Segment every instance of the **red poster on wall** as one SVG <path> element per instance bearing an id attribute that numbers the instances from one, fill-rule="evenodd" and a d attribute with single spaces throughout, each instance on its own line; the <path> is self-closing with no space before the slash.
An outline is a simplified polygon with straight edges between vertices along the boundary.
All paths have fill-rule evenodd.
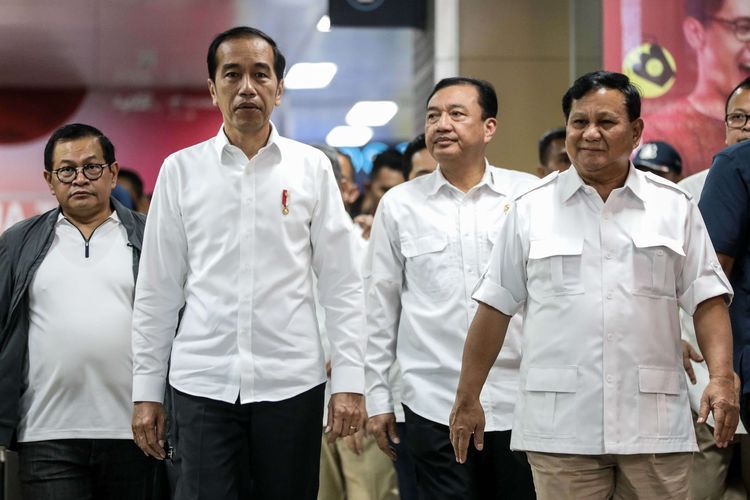
<path id="1" fill-rule="evenodd" d="M 694 0 L 608 0 L 603 3 L 604 27 L 604 64 L 606 69 L 626 73 L 640 89 L 644 98 L 642 112 L 645 124 L 643 141 L 662 140 L 673 145 L 683 158 L 683 177 L 708 168 L 714 155 L 725 146 L 724 109 L 726 98 L 735 85 L 750 75 L 750 5 L 747 0 L 702 1 Z"/>

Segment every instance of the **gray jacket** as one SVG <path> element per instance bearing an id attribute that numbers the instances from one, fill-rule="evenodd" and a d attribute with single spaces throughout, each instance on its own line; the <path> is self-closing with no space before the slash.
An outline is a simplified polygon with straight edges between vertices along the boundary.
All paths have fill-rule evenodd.
<path id="1" fill-rule="evenodd" d="M 23 372 L 28 347 L 29 307 L 28 289 L 36 272 L 47 253 L 53 240 L 55 226 L 60 210 L 56 208 L 45 213 L 19 222 L 0 235 L 0 446 L 9 447 L 14 440 L 15 431 L 19 420 L 19 403 L 24 383 Z M 145 220 L 145 216 L 126 208 L 112 197 L 111 203 L 126 231 L 128 240 L 133 249 L 133 276 L 137 278 Z"/>

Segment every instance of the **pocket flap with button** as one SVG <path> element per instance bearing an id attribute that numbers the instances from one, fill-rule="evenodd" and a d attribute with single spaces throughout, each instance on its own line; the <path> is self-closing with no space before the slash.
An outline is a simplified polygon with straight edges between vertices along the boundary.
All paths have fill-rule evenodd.
<path id="1" fill-rule="evenodd" d="M 530 241 L 529 259 L 541 259 L 553 256 L 572 255 L 581 255 L 583 247 L 583 239 L 579 238 L 555 238 L 553 239 L 534 240 Z"/>
<path id="2" fill-rule="evenodd" d="M 639 368 L 639 388 L 642 393 L 653 393 L 677 395 L 681 392 L 684 375 L 683 371 L 664 368 L 650 367 L 640 367 Z"/>
<path id="3" fill-rule="evenodd" d="M 678 240 L 654 234 L 646 234 L 636 233 L 632 235 L 632 237 L 634 243 L 637 248 L 642 248 L 665 247 L 682 256 L 686 256 L 681 242 Z"/>
<path id="4" fill-rule="evenodd" d="M 401 251 L 405 258 L 410 258 L 424 254 L 442 251 L 448 244 L 448 238 L 446 234 L 436 233 L 417 237 L 405 237 L 401 239 Z"/>
<path id="5" fill-rule="evenodd" d="M 563 367 L 530 367 L 527 373 L 525 386 L 525 390 L 530 391 L 568 393 L 573 393 L 577 391 L 577 387 L 578 371 L 577 366 L 567 366 Z"/>

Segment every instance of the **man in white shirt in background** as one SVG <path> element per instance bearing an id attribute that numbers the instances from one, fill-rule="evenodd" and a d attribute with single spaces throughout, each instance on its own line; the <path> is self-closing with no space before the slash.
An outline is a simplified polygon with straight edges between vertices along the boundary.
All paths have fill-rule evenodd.
<path id="1" fill-rule="evenodd" d="M 359 409 L 363 391 L 362 283 L 348 219 L 329 162 L 321 151 L 280 136 L 269 117 L 283 93 L 284 58 L 273 40 L 258 29 L 238 26 L 216 36 L 208 50 L 209 92 L 223 116 L 223 125 L 214 138 L 171 155 L 165 161 L 156 184 L 145 232 L 141 279 L 137 287 L 133 326 L 134 331 L 133 432 L 136 443 L 148 454 L 163 458 L 164 380 L 169 360 L 169 381 L 175 393 L 174 406 L 182 471 L 176 497 L 183 499 L 317 498 L 320 450 L 320 432 L 325 381 L 324 359 L 316 321 L 312 285 L 313 271 L 317 277 L 319 299 L 326 311 L 328 337 L 331 341 L 332 381 L 328 430 L 331 439 L 355 433 L 362 424 Z"/>
<path id="2" fill-rule="evenodd" d="M 425 129 L 427 147 L 439 165 L 436 171 L 391 189 L 383 198 L 377 210 L 364 270 L 367 312 L 366 401 L 369 418 L 368 427 L 385 453 L 396 458 L 389 442 L 399 443 L 388 371 L 396 359 L 400 364 L 403 382 L 402 398 L 406 415 L 406 443 L 417 470 L 417 487 L 423 499 L 474 499 L 502 495 L 513 499 L 534 498 L 529 466 L 512 454 L 509 448 L 511 421 L 517 385 L 520 351 L 509 352 L 497 361 L 482 400 L 487 413 L 490 436 L 485 451 L 473 454 L 469 464 L 457 464 L 450 445 L 448 419 L 460 368 L 460 354 L 469 322 L 477 309 L 470 296 L 486 264 L 509 195 L 538 181 L 533 175 L 492 167 L 485 158 L 485 151 L 496 130 L 497 97 L 490 83 L 475 79 L 459 77 L 440 80 L 428 99 Z M 517 348 L 520 340 L 513 335 Z"/>
<path id="3" fill-rule="evenodd" d="M 154 475 L 160 465 L 152 458 L 144 456 L 132 441 L 130 431 L 130 395 L 132 388 L 131 330 L 133 299 L 145 217 L 124 207 L 111 196 L 119 169 L 112 142 L 95 127 L 76 123 L 63 126 L 51 135 L 44 152 L 44 177 L 60 207 L 16 224 L 0 236 L 0 447 L 18 441 L 23 498 L 38 500 L 119 499 L 140 500 L 153 498 Z"/>
<path id="4" fill-rule="evenodd" d="M 699 421 L 705 421 L 710 409 L 716 421 L 714 437 L 719 447 L 728 446 L 738 422 L 738 405 L 732 368 L 732 338 L 726 304 L 733 292 L 714 252 L 698 209 L 685 192 L 662 178 L 636 170 L 628 160 L 643 131 L 638 91 L 623 74 L 600 71 L 580 76 L 563 97 L 567 149 L 574 168 L 548 176 L 533 189 L 517 197 L 508 211 L 488 268 L 473 296 L 480 304 L 466 340 L 457 395 L 451 419 L 451 434 L 457 460 L 465 461 L 471 440 L 479 447 L 483 441 L 484 418 L 479 396 L 484 380 L 500 350 L 512 314 L 524 310 L 523 351 L 519 392 L 513 424 L 512 448 L 527 451 L 539 499 L 686 498 L 695 442 L 682 363 L 678 305 L 692 315 L 711 379 L 703 395 Z"/>

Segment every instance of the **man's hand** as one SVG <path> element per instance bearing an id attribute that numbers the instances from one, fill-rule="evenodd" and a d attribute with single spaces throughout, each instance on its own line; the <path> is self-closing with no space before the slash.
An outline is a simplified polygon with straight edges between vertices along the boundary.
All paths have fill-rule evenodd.
<path id="1" fill-rule="evenodd" d="M 336 393 L 331 395 L 328 406 L 328 420 L 325 432 L 328 436 L 328 442 L 332 443 L 339 437 L 345 437 L 355 433 L 364 425 L 365 419 L 362 410 L 364 403 L 362 394 L 352 393 Z"/>
<path id="2" fill-rule="evenodd" d="M 362 229 L 362 236 L 364 240 L 369 240 L 374 218 L 372 215 L 366 214 L 360 214 L 353 219 L 356 224 Z"/>
<path id="3" fill-rule="evenodd" d="M 395 450 L 391 447 L 389 441 L 399 445 L 400 439 L 397 432 L 396 421 L 394 413 L 385 413 L 370 417 L 367 426 L 369 434 L 374 437 L 379 448 L 390 458 L 395 461 L 397 457 Z"/>
<path id="4" fill-rule="evenodd" d="M 696 422 L 705 424 L 710 410 L 713 414 L 714 420 L 714 438 L 718 447 L 725 448 L 733 438 L 739 421 L 738 386 L 736 373 L 733 377 L 712 377 L 702 395 L 700 405 L 699 415 Z"/>
<path id="5" fill-rule="evenodd" d="M 162 404 L 157 402 L 135 402 L 132 418 L 132 426 L 133 438 L 135 442 L 147 456 L 151 456 L 158 459 L 163 460 L 166 456 L 164 449 L 165 442 L 166 422 L 166 412 Z"/>
<path id="6" fill-rule="evenodd" d="M 471 435 L 474 434 L 474 444 L 476 449 L 480 451 L 483 449 L 483 442 L 485 422 L 484 412 L 478 399 L 467 401 L 460 401 L 457 399 L 452 409 L 449 421 L 450 427 L 450 440 L 453 446 L 457 462 L 462 464 L 466 462 Z"/>
<path id="7" fill-rule="evenodd" d="M 683 367 L 690 380 L 694 386 L 697 382 L 694 370 L 691 361 L 702 362 L 705 360 L 688 341 L 682 340 Z"/>
<path id="8" fill-rule="evenodd" d="M 348 436 L 343 439 L 346 446 L 356 455 L 361 455 L 364 450 L 364 439 L 366 435 L 365 424 L 357 432 Z"/>

